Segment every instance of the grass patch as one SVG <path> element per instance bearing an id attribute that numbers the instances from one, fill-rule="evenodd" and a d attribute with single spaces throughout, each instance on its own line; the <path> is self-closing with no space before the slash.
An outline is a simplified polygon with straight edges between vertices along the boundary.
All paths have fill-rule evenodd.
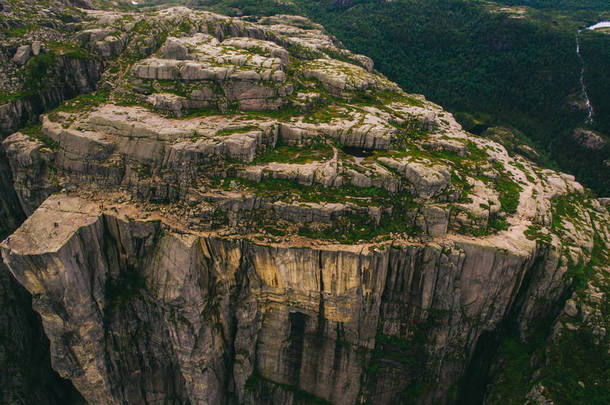
<path id="1" fill-rule="evenodd" d="M 424 107 L 424 103 L 418 99 L 414 97 L 407 94 L 403 94 L 395 91 L 379 91 L 374 94 L 383 104 L 389 104 L 395 102 L 397 102 L 412 106 Z"/>
<path id="2" fill-rule="evenodd" d="M 0 91 L 0 104 L 6 104 L 4 103 L 14 102 L 25 98 L 29 95 L 33 95 L 33 93 L 20 91 L 6 91 L 2 90 L 4 91 Z"/>
<path id="3" fill-rule="evenodd" d="M 73 43 L 67 42 L 48 42 L 44 44 L 55 54 L 61 56 L 66 56 L 70 58 L 79 59 L 91 59 L 92 57 L 91 53 L 86 49 Z"/>
<path id="4" fill-rule="evenodd" d="M 59 150 L 59 143 L 48 137 L 43 134 L 41 130 L 41 124 L 31 126 L 27 127 L 20 130 L 20 132 L 42 142 L 45 146 L 52 150 Z"/>
<path id="5" fill-rule="evenodd" d="M 279 179 L 265 179 L 258 183 L 250 180 L 236 178 L 234 179 L 225 179 L 223 183 L 228 184 L 232 180 L 237 182 L 250 189 L 258 195 L 269 197 L 276 197 L 279 199 L 284 199 L 288 197 L 298 197 L 299 200 L 306 202 L 323 202 L 334 203 L 347 202 L 354 198 L 368 198 L 375 201 L 385 201 L 389 202 L 391 196 L 386 190 L 373 187 L 360 188 L 349 185 L 336 188 L 329 188 L 319 185 L 303 185 L 294 181 Z"/>
<path id="6" fill-rule="evenodd" d="M 21 37 L 25 36 L 28 32 L 29 28 L 25 26 L 21 27 L 14 27 L 9 29 L 3 30 L 3 34 L 4 33 L 9 37 Z"/>
<path id="7" fill-rule="evenodd" d="M 262 228 L 264 232 L 273 236 L 279 237 L 288 235 L 286 231 L 273 226 L 266 226 Z"/>
<path id="8" fill-rule="evenodd" d="M 488 222 L 487 233 L 496 233 L 500 231 L 507 230 L 509 227 L 508 223 L 505 217 L 493 216 L 495 217 L 490 218 Z"/>
<path id="9" fill-rule="evenodd" d="M 110 93 L 109 90 L 99 90 L 92 93 L 80 95 L 72 99 L 66 101 L 52 111 L 50 114 L 61 112 L 74 113 L 90 111 L 93 108 L 108 102 Z"/>
<path id="10" fill-rule="evenodd" d="M 314 239 L 331 240 L 346 244 L 353 244 L 362 241 L 371 241 L 383 235 L 387 235 L 391 233 L 406 233 L 410 235 L 418 235 L 423 232 L 414 225 L 413 217 L 408 214 L 412 210 L 411 201 L 407 199 L 401 203 L 395 202 L 392 214 L 383 213 L 378 224 L 367 212 L 361 213 L 349 213 L 333 219 L 329 225 L 319 225 L 305 224 L 300 227 L 298 231 L 298 235 Z"/>
<path id="11" fill-rule="evenodd" d="M 255 125 L 250 125 L 246 126 L 237 128 L 224 129 L 219 131 L 214 135 L 219 136 L 225 136 L 234 134 L 239 133 L 246 133 L 255 130 L 259 129 L 259 127 Z"/>
<path id="12" fill-rule="evenodd" d="M 348 118 L 351 116 L 347 112 L 342 110 L 339 106 L 330 106 L 323 108 L 319 108 L 312 112 L 311 112 L 304 116 L 303 122 L 310 123 L 328 123 L 337 118 Z"/>
<path id="13" fill-rule="evenodd" d="M 577 209 L 578 205 L 577 201 L 582 201 L 582 197 L 578 195 L 571 194 L 562 196 L 554 197 L 551 201 L 553 208 L 552 229 L 562 229 L 562 218 L 571 219 L 575 219 L 579 218 L 579 213 Z"/>
<path id="14" fill-rule="evenodd" d="M 533 371 L 530 360 L 535 351 L 540 349 L 540 341 L 535 344 L 530 344 L 522 342 L 517 334 L 512 334 L 504 337 L 500 345 L 499 352 L 500 358 L 502 359 L 501 382 L 493 385 L 490 397 L 493 403 L 500 403 L 508 405 L 522 405 L 525 401 L 525 397 L 531 386 L 530 382 Z"/>
<path id="15" fill-rule="evenodd" d="M 254 181 L 236 178 L 217 179 L 211 186 L 226 189 L 234 189 L 236 183 L 260 196 L 291 203 L 295 202 L 312 203 L 349 203 L 363 207 L 369 207 L 373 206 L 391 208 L 391 214 L 388 210 L 382 214 L 378 222 L 369 214 L 368 210 L 360 209 L 355 212 L 349 212 L 332 219 L 330 223 L 322 224 L 318 223 L 304 224 L 297 230 L 299 235 L 314 239 L 334 240 L 343 243 L 356 243 L 362 240 L 372 240 L 382 235 L 387 235 L 391 233 L 406 233 L 412 235 L 421 234 L 421 230 L 414 225 L 414 212 L 417 207 L 409 194 L 392 195 L 385 190 L 372 187 L 362 188 L 351 186 L 345 186 L 337 188 L 328 188 L 318 185 L 304 185 L 291 181 L 279 179 L 265 179 L 258 183 Z M 258 224 L 259 228 L 263 229 L 267 226 L 273 226 L 277 222 L 273 216 L 264 216 Z"/>
<path id="16" fill-rule="evenodd" d="M 499 198 L 501 205 L 503 211 L 511 214 L 516 212 L 518 207 L 522 188 L 519 184 L 513 181 L 508 175 L 501 173 L 496 180 L 495 185 L 495 189 L 499 194 Z"/>
<path id="17" fill-rule="evenodd" d="M 552 239 L 550 234 L 542 232 L 542 226 L 534 224 L 536 225 L 530 225 L 527 230 L 524 231 L 524 234 L 528 240 L 538 240 L 542 241 L 546 243 L 550 243 Z"/>
<path id="18" fill-rule="evenodd" d="M 46 88 L 51 84 L 52 80 L 49 80 L 56 74 L 57 60 L 57 55 L 53 52 L 46 53 L 42 53 L 29 59 L 25 65 L 23 73 L 24 77 L 25 89 L 26 91 L 35 92 L 42 88 Z"/>
<path id="19" fill-rule="evenodd" d="M 296 147 L 298 146 L 283 145 L 278 141 L 275 148 L 269 149 L 262 155 L 257 158 L 253 163 L 256 164 L 276 162 L 281 163 L 305 164 L 314 161 L 319 161 L 325 159 L 329 159 L 333 157 L 333 149 L 327 144 L 320 140 L 304 146 Z"/>
<path id="20" fill-rule="evenodd" d="M 542 382 L 549 392 L 555 404 L 560 405 L 573 405 L 577 404 L 590 405 L 601 405 L 610 403 L 610 358 L 606 344 L 596 344 L 594 337 L 590 329 L 584 327 L 574 331 L 564 330 L 560 339 L 550 347 L 548 358 L 549 365 L 546 369 Z"/>

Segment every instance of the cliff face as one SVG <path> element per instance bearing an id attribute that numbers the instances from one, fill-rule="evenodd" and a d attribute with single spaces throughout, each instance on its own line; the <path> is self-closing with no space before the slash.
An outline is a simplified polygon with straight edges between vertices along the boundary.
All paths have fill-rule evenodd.
<path id="1" fill-rule="evenodd" d="M 51 367 L 49 352 L 49 342 L 42 329 L 40 316 L 32 310 L 31 296 L 13 277 L 4 263 L 0 263 L 0 333 L 0 363 L 2 367 L 0 374 L 0 402 L 8 404 L 81 404 L 82 400 L 69 381 L 61 379 Z M 0 237 L 4 238 L 14 231 L 24 221 L 25 216 L 13 187 L 11 172 L 3 152 L 0 156 Z"/>
<path id="2" fill-rule="evenodd" d="M 321 28 L 300 17 L 276 16 L 254 23 L 179 7 L 148 14 L 89 11 L 74 38 L 85 50 L 109 59 L 101 91 L 66 102 L 42 118 L 42 124 L 12 134 L 1 143 L 9 163 L 15 197 L 9 200 L 29 217 L 1 246 L 3 259 L 18 282 L 28 290 L 48 336 L 53 368 L 76 387 L 88 404 L 167 403 L 183 404 L 450 403 L 468 396 L 466 389 L 477 365 L 492 371 L 496 348 L 486 353 L 486 342 L 510 327 L 525 342 L 540 330 L 540 321 L 555 318 L 574 289 L 575 263 L 589 265 L 598 275 L 607 273 L 608 211 L 569 176 L 540 168 L 494 142 L 465 133 L 450 115 L 421 96 L 408 95 L 374 71 L 371 60 L 340 48 Z"/>
<path id="3" fill-rule="evenodd" d="M 87 58 L 78 58 L 71 56 L 59 56 L 47 73 L 49 76 L 44 87 L 34 93 L 25 95 L 20 99 L 8 102 L 0 105 L 0 134 L 9 134 L 24 126 L 29 122 L 36 121 L 39 114 L 56 107 L 63 101 L 84 93 L 88 93 L 94 90 L 103 70 L 103 61 Z"/>
<path id="4" fill-rule="evenodd" d="M 7 404 L 84 404 L 83 400 L 69 381 L 60 378 L 51 367 L 49 352 L 49 342 L 42 328 L 39 315 L 31 309 L 31 296 L 14 278 L 4 264 L 0 262 L 0 301 L 2 305 L 2 311 L 0 315 L 0 336 L 2 340 L 0 347 L 0 363 L 3 367 L 0 373 L 0 401 Z"/>
<path id="5" fill-rule="evenodd" d="M 337 404 L 352 404 L 362 400 L 380 404 L 389 403 L 422 380 L 419 372 L 441 370 L 433 376 L 434 386 L 428 389 L 427 402 L 446 398 L 483 330 L 493 330 L 512 307 L 520 291 L 531 302 L 561 293 L 566 285 L 552 286 L 557 268 L 545 275 L 544 267 L 553 267 L 555 256 L 531 246 L 509 250 L 479 242 L 457 240 L 425 244 L 392 244 L 381 250 L 373 246 L 328 246 L 322 249 L 265 245 L 192 233 L 154 221 L 127 220 L 129 206 L 113 214 L 102 214 L 98 205 L 76 198 L 58 196 L 48 199 L 3 246 L 6 261 L 19 281 L 34 295 L 34 307 L 40 314 L 50 340 L 54 367 L 77 387 L 89 403 L 146 403 L 176 399 L 181 403 L 282 403 L 298 389 Z M 530 288 L 540 280 L 547 288 L 541 292 Z M 534 322 L 524 305 L 523 322 Z"/>
<path id="6" fill-rule="evenodd" d="M 0 37 L 0 140 L 28 123 L 37 122 L 39 114 L 56 107 L 63 101 L 79 94 L 93 91 L 100 79 L 104 64 L 101 58 L 90 54 L 73 52 L 74 48 L 57 49 L 58 42 L 63 40 L 73 28 L 78 16 L 75 9 L 66 10 L 61 2 L 55 2 L 1 1 L 0 6 L 2 13 L 2 33 Z M 1 262 L 0 267 L 0 386 L 0 404 L 79 404 L 84 402 L 70 382 L 60 378 L 50 365 L 49 342 L 43 331 L 39 315 L 31 309 L 31 295 L 18 284 L 5 265 Z M 25 219 L 24 209 L 13 186 L 13 180 L 6 155 L 3 149 L 0 153 L 0 239 L 10 235 Z"/>
<path id="7" fill-rule="evenodd" d="M 38 115 L 58 106 L 62 102 L 83 93 L 88 93 L 96 89 L 104 68 L 104 55 L 88 52 L 72 40 L 75 33 L 81 28 L 83 12 L 72 6 L 82 6 L 82 3 L 74 3 L 58 0 L 50 0 L 44 3 L 26 0 L 24 1 L 7 1 L 1 3 L 3 18 L 1 23 L 3 30 L 0 38 L 0 133 L 3 137 L 21 128 L 38 120 Z"/>
<path id="8" fill-rule="evenodd" d="M 8 235 L 20 225 L 25 218 L 18 200 L 17 194 L 14 192 L 12 176 L 9 165 L 3 150 L 0 153 L 0 189 L 2 192 L 0 195 L 0 237 L 3 238 Z"/>

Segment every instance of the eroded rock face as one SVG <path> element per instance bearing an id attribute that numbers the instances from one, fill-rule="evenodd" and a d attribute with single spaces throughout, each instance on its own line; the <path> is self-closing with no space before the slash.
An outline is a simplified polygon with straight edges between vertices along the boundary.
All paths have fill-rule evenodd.
<path id="1" fill-rule="evenodd" d="M 25 217 L 16 194 L 13 187 L 13 180 L 6 156 L 2 151 L 0 154 L 0 189 L 2 192 L 0 195 L 0 237 L 8 236 L 13 231 L 21 224 Z"/>
<path id="2" fill-rule="evenodd" d="M 189 109 L 213 106 L 220 109 L 227 109 L 229 104 L 236 103 L 239 110 L 276 110 L 286 105 L 288 96 L 293 92 L 292 85 L 283 85 L 286 79 L 284 71 L 288 62 L 288 52 L 274 43 L 255 39 L 237 40 L 231 38 L 220 42 L 213 36 L 199 33 L 189 38 L 169 38 L 160 50 L 162 58 L 152 57 L 137 64 L 134 68 L 135 84 L 140 84 L 138 80 L 183 80 L 189 82 L 199 82 L 210 83 L 206 86 L 193 88 L 189 94 L 180 98 L 180 104 L 164 105 L 157 100 L 155 107 L 163 107 L 178 114 L 182 109 Z M 261 54 L 244 52 L 243 50 L 260 50 Z"/>
<path id="3" fill-rule="evenodd" d="M 582 128 L 578 128 L 574 130 L 573 139 L 580 145 L 585 148 L 597 150 L 602 149 L 607 145 L 607 142 L 600 134 L 595 131 L 589 130 Z"/>
<path id="4" fill-rule="evenodd" d="M 13 57 L 13 61 L 17 64 L 21 66 L 25 64 L 30 57 L 32 53 L 32 49 L 30 45 L 21 45 L 17 50 L 14 56 Z"/>
<path id="5" fill-rule="evenodd" d="M 9 134 L 23 126 L 29 121 L 35 121 L 38 115 L 49 109 L 54 108 L 67 99 L 95 90 L 97 82 L 100 78 L 104 64 L 101 60 L 83 58 L 79 59 L 59 56 L 57 60 L 57 64 L 54 68 L 55 72 L 42 89 L 21 99 L 0 104 L 0 134 L 4 135 Z"/>
<path id="6" fill-rule="evenodd" d="M 36 297 L 34 303 L 52 343 L 53 364 L 63 377 L 71 379 L 90 404 L 164 401 L 173 396 L 190 403 L 226 403 L 237 398 L 241 403 L 265 403 L 260 390 L 269 383 L 291 386 L 337 404 L 354 404 L 364 399 L 377 404 L 388 403 L 419 378 L 410 361 L 425 369 L 443 369 L 433 380 L 440 386 L 427 401 L 446 399 L 445 385 L 455 380 L 481 332 L 495 328 L 515 300 L 526 274 L 545 282 L 562 272 L 560 266 L 546 276 L 535 263 L 545 256 L 531 243 L 511 252 L 482 242 L 457 239 L 433 244 L 396 244 L 381 250 L 372 246 L 330 246 L 323 248 L 294 248 L 282 245 L 261 245 L 248 241 L 189 233 L 155 220 L 129 221 L 129 206 L 103 213 L 98 205 L 75 197 L 50 197 L 2 247 L 4 258 L 19 281 Z M 523 321 L 531 321 L 526 310 Z"/>
<path id="7" fill-rule="evenodd" d="M 421 96 L 409 95 L 373 71 L 370 59 L 345 51 L 317 25 L 292 16 L 268 17 L 258 24 L 176 6 L 147 15 L 88 10 L 75 41 L 108 63 L 101 91 L 66 103 L 42 117 L 41 126 L 14 133 L 3 141 L 15 192 L 11 201 L 31 217 L 1 245 L 3 257 L 13 275 L 31 293 L 51 344 L 53 368 L 72 382 L 89 404 L 166 403 L 228 404 L 355 403 L 388 404 L 411 398 L 422 404 L 453 403 L 482 338 L 512 323 L 524 340 L 534 332 L 541 318 L 554 317 L 571 290 L 572 263 L 587 263 L 594 249 L 609 249 L 608 210 L 588 196 L 572 176 L 541 168 L 494 141 L 467 134 L 450 115 Z"/>
<path id="8" fill-rule="evenodd" d="M 51 368 L 49 357 L 49 342 L 42 329 L 40 318 L 31 308 L 31 296 L 15 279 L 4 264 L 0 262 L 0 301 L 2 308 L 0 315 L 0 337 L 2 341 L 0 348 L 0 363 L 3 367 L 0 371 L 0 399 L 3 403 L 12 404 L 22 404 L 33 403 L 49 405 L 73 404 L 82 405 L 86 403 L 74 388 L 70 381 L 61 379 Z"/>

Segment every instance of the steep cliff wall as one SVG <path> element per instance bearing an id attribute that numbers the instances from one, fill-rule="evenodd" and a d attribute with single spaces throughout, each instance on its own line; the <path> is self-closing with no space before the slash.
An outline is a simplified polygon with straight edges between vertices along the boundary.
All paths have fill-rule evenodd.
<path id="1" fill-rule="evenodd" d="M 31 296 L 13 277 L 4 263 L 0 263 L 0 333 L 0 402 L 8 404 L 81 404 L 83 400 L 69 381 L 61 379 L 51 367 L 49 352 L 49 341 L 43 332 L 40 316 L 31 309 Z M 12 175 L 4 151 L 0 151 L 0 238 L 4 239 L 20 226 L 25 216 L 13 187 Z"/>
<path id="2" fill-rule="evenodd" d="M 58 56 L 43 74 L 45 74 L 43 86 L 34 90 L 31 94 L 25 95 L 21 98 L 0 105 L 0 134 L 7 135 L 32 122 L 37 122 L 39 115 L 58 106 L 62 102 L 80 94 L 92 92 L 96 87 L 103 71 L 104 64 L 101 60 L 90 57 L 84 58 L 76 58 L 72 56 Z"/>
<path id="3" fill-rule="evenodd" d="M 542 298 L 555 302 L 568 285 L 554 285 L 553 279 L 561 278 L 556 252 L 537 249 L 533 243 L 507 249 L 509 241 L 496 241 L 497 245 L 458 238 L 430 244 L 388 244 L 381 248 L 373 246 L 328 246 L 322 249 L 289 247 L 193 233 L 153 220 L 129 220 L 132 207 L 125 206 L 102 212 L 99 206 L 76 197 L 55 196 L 47 200 L 2 247 L 4 259 L 18 279 L 35 298 L 33 303 L 53 344 L 51 348 L 54 368 L 71 380 L 90 404 L 148 403 L 172 400 L 182 403 L 282 403 L 303 393 L 337 404 L 369 403 L 380 404 L 423 395 L 425 403 L 448 402 L 481 333 L 497 328 L 521 295 L 530 305 L 522 303 L 521 325 L 536 321 L 549 307 Z"/>
<path id="4" fill-rule="evenodd" d="M 4 150 L 0 151 L 0 238 L 4 238 L 15 230 L 22 223 L 25 218 L 24 214 L 19 203 L 17 195 L 14 190 L 13 185 L 13 179 Z"/>
<path id="5" fill-rule="evenodd" d="M 0 262 L 0 300 L 2 307 L 0 314 L 0 337 L 2 341 L 0 348 L 0 363 L 2 367 L 0 374 L 0 402 L 7 404 L 46 404 L 50 405 L 71 404 L 85 404 L 81 396 L 74 388 L 71 382 L 60 378 L 51 367 L 49 352 L 49 341 L 42 329 L 40 316 L 31 309 L 31 296 L 21 285 L 17 283 L 4 264 Z"/>
<path id="6" fill-rule="evenodd" d="M 0 362 L 2 366 L 0 372 L 0 403 L 13 404 L 82 404 L 83 400 L 69 381 L 64 380 L 51 368 L 49 350 L 49 341 L 43 332 L 40 316 L 32 310 L 31 296 L 14 278 L 4 264 L 0 262 Z M 13 185 L 13 178 L 4 151 L 0 151 L 0 238 L 3 239 L 17 229 L 26 218 Z"/>
<path id="7" fill-rule="evenodd" d="M 78 21 L 77 9 L 58 9 L 59 2 L 1 2 L 3 31 L 0 38 L 0 140 L 23 126 L 37 122 L 40 114 L 58 106 L 63 101 L 94 90 L 105 66 L 101 58 L 94 55 L 78 55 L 73 52 L 74 48 L 71 44 L 60 50 L 62 46 L 58 41 L 67 41 L 59 32 L 70 29 L 65 19 Z M 78 404 L 84 401 L 69 381 L 62 380 L 50 366 L 49 343 L 43 332 L 40 317 L 31 309 L 31 295 L 13 279 L 5 265 L 0 263 L 0 404 Z M 14 189 L 13 179 L 6 155 L 3 149 L 0 153 L 0 238 L 4 238 L 14 231 L 25 219 L 24 209 Z"/>

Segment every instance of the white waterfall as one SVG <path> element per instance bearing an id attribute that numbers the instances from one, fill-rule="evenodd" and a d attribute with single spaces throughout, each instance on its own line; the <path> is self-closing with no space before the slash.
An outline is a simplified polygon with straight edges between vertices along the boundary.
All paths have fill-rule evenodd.
<path id="1" fill-rule="evenodd" d="M 591 124 L 593 121 L 593 107 L 591 103 L 587 92 L 586 87 L 584 80 L 585 66 L 584 61 L 581 54 L 580 43 L 580 34 L 581 30 L 578 30 L 576 36 L 576 53 L 580 63 L 581 68 L 580 73 L 581 97 L 585 102 L 587 110 L 587 117 L 585 120 L 585 124 Z"/>

